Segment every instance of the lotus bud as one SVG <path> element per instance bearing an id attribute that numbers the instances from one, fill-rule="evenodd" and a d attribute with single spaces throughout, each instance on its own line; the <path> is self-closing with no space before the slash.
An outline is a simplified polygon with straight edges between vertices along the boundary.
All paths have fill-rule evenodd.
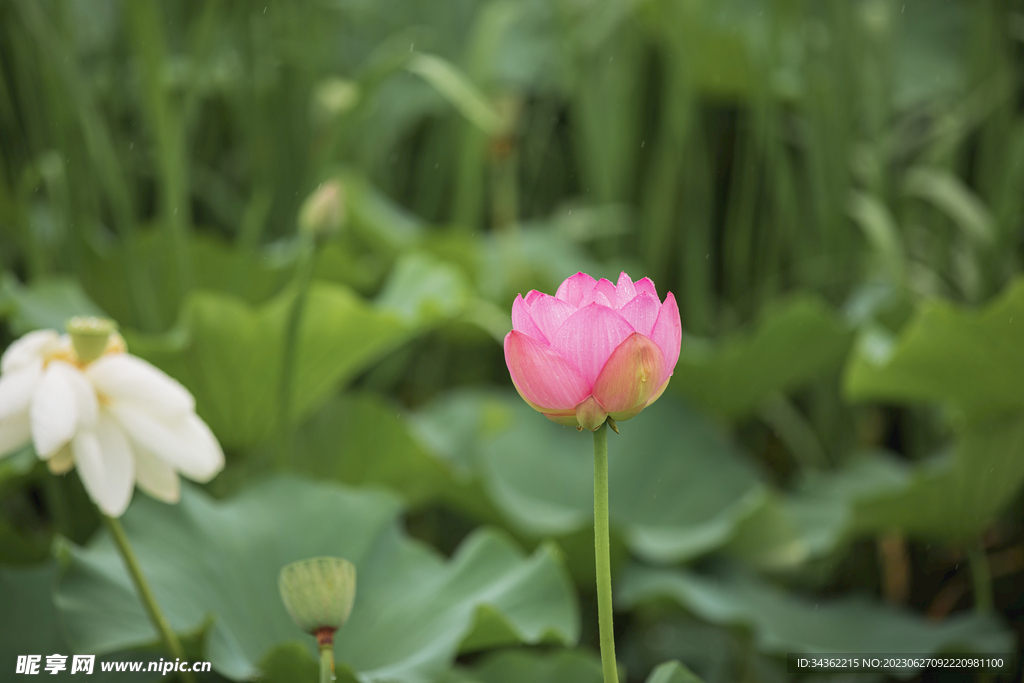
<path id="1" fill-rule="evenodd" d="M 361 97 L 360 88 L 356 82 L 340 78 L 329 78 L 318 85 L 314 92 L 314 116 L 322 123 L 327 123 L 338 116 L 351 110 L 358 104 Z"/>
<path id="2" fill-rule="evenodd" d="M 534 290 L 523 297 L 518 295 L 511 309 L 512 329 L 504 341 L 505 358 L 515 387 L 529 405 L 557 423 L 595 431 L 607 422 L 617 432 L 616 421 L 627 420 L 658 399 L 666 387 L 679 357 L 682 333 L 678 307 L 671 292 L 661 301 L 652 282 L 646 277 L 634 283 L 627 274 L 621 272 L 617 285 L 579 272 L 562 283 L 554 297 Z"/>
<path id="3" fill-rule="evenodd" d="M 304 631 L 316 636 L 321 647 L 333 643 L 333 633 L 344 625 L 350 614 L 354 602 L 356 586 L 356 571 L 353 564 L 344 559 L 332 557 L 315 557 L 287 564 L 279 574 L 279 590 L 286 609 L 295 623 Z"/>
<path id="4" fill-rule="evenodd" d="M 300 210 L 298 222 L 301 230 L 319 239 L 324 239 L 340 231 L 344 226 L 346 219 L 346 212 L 345 191 L 343 183 L 338 179 L 331 179 L 321 184 L 319 188 L 306 199 Z"/>
<path id="5" fill-rule="evenodd" d="M 74 350 L 79 362 L 86 364 L 98 359 L 108 350 L 108 345 L 113 341 L 118 344 L 120 337 L 116 335 L 117 325 L 112 320 L 95 317 L 74 317 L 68 321 L 66 328 L 71 338 Z"/>

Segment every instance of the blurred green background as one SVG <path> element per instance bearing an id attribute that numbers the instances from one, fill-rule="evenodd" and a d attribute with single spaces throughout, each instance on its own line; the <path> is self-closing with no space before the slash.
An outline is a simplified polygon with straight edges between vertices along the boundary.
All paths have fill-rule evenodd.
<path id="1" fill-rule="evenodd" d="M 1024 5 L 1014 0 L 649 0 L 133 2 L 112 0 L 5 0 L 0 11 L 0 349 L 30 329 L 62 326 L 69 315 L 100 312 L 117 320 L 131 350 L 183 382 L 227 451 L 227 470 L 172 509 L 137 495 L 124 521 L 177 628 L 224 679 L 313 680 L 309 645 L 286 619 L 271 581 L 285 561 L 326 551 L 364 557 L 354 623 L 338 635 L 340 676 L 407 683 L 597 682 L 589 438 L 534 414 L 512 391 L 501 348 L 515 294 L 553 290 L 569 274 L 648 276 L 680 300 L 684 349 L 667 394 L 609 440 L 619 660 L 638 683 L 660 662 L 678 658 L 708 682 L 805 680 L 786 671 L 786 652 L 1015 652 L 1024 629 L 1024 282 L 1019 278 L 1024 222 Z M 158 653 L 76 475 L 53 478 L 28 449 L 0 463 L 0 667 L 24 652 Z M 343 229 L 327 236 L 298 229 L 300 206 L 324 184 L 340 183 Z M 976 680 L 972 674 L 905 671 L 897 679 Z M 1019 668 L 977 680 L 1020 680 Z M 882 674 L 856 674 L 842 681 L 893 680 Z"/>

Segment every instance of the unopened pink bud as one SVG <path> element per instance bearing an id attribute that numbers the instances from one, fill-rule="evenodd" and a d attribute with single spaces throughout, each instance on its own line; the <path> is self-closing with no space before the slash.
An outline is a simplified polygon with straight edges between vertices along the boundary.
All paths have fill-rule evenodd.
<path id="1" fill-rule="evenodd" d="M 620 421 L 633 417 L 662 394 L 677 362 L 681 344 L 681 323 L 675 297 L 669 292 L 662 303 L 653 284 L 647 277 L 635 283 L 623 272 L 615 285 L 579 272 L 562 283 L 554 297 L 533 290 L 525 297 L 517 296 L 512 308 L 513 329 L 505 338 L 505 359 L 518 392 L 532 407 L 559 423 L 597 430 L 608 416 Z"/>

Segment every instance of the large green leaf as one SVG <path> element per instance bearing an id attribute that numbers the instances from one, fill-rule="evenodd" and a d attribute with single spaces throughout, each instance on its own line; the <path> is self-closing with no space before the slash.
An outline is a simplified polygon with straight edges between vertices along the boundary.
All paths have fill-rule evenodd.
<path id="1" fill-rule="evenodd" d="M 63 332 L 68 319 L 75 316 L 106 316 L 100 307 L 88 297 L 76 281 L 61 279 L 38 282 L 30 286 L 19 285 L 12 277 L 5 276 L 0 283 L 0 304 L 7 300 L 10 306 L 11 316 L 10 324 L 13 331 L 17 336 L 36 329 L 55 329 Z"/>
<path id="2" fill-rule="evenodd" d="M 462 273 L 452 265 L 440 261 L 425 253 L 413 252 L 402 256 L 396 264 L 376 302 L 379 308 L 393 312 L 411 325 L 423 325 L 440 319 L 455 317 L 465 309 L 470 299 L 469 285 Z"/>
<path id="3" fill-rule="evenodd" d="M 456 504 L 480 518 L 490 520 L 499 518 L 481 489 L 465 471 L 433 454 L 411 431 L 398 406 L 373 394 L 356 392 L 332 400 L 296 431 L 290 455 L 293 468 L 298 471 L 356 486 L 383 485 L 401 494 L 410 506 L 441 500 Z"/>
<path id="4" fill-rule="evenodd" d="M 930 538 L 965 541 L 975 538 L 1012 502 L 1024 483 L 1024 418 L 987 421 L 974 426 L 959 436 L 953 452 L 930 459 L 906 471 L 905 487 L 900 491 L 896 466 L 891 468 L 892 481 L 888 490 L 878 487 L 870 497 L 862 497 L 853 507 L 853 532 L 878 532 L 894 528 Z"/>
<path id="5" fill-rule="evenodd" d="M 506 650 L 489 655 L 476 665 L 453 672 L 439 683 L 602 683 L 603 677 L 600 659 L 593 654 L 582 651 L 564 650 L 544 654 L 530 651 Z"/>
<path id="6" fill-rule="evenodd" d="M 489 655 L 481 662 L 472 667 L 464 668 L 452 672 L 438 683 L 600 683 L 604 680 L 600 658 L 596 655 L 582 651 L 565 650 L 542 654 L 530 651 L 508 650 Z M 646 683 L 701 683 L 700 679 L 679 662 L 665 662 L 650 673 Z M 620 674 L 624 671 L 620 666 Z"/>
<path id="7" fill-rule="evenodd" d="M 187 302 L 177 328 L 164 335 L 126 334 L 131 351 L 149 360 L 182 382 L 196 397 L 198 411 L 226 446 L 252 445 L 270 436 L 279 423 L 280 379 L 284 333 L 295 292 L 289 291 L 256 308 L 228 295 L 205 292 L 193 293 Z M 315 282 L 308 292 L 298 338 L 293 389 L 292 418 L 304 417 L 321 405 L 338 386 L 409 337 L 412 329 L 391 312 L 376 310 L 346 287 Z"/>
<path id="8" fill-rule="evenodd" d="M 776 392 L 791 389 L 811 379 L 823 376 L 840 367 L 853 339 L 852 331 L 816 297 L 800 297 L 765 315 L 755 332 L 748 336 L 726 340 L 716 345 L 686 337 L 669 389 L 678 392 L 715 413 L 731 417 L 740 417 L 758 408 L 764 399 Z"/>
<path id="9" fill-rule="evenodd" d="M 638 416 L 620 424 L 621 435 L 610 435 L 610 513 L 612 522 L 635 552 L 654 562 L 672 562 L 690 558 L 720 545 L 730 536 L 736 524 L 756 506 L 765 492 L 752 468 L 719 431 L 680 401 L 665 396 Z M 415 419 L 419 433 L 457 467 L 477 472 L 495 504 L 519 531 L 535 536 L 572 534 L 591 525 L 593 512 L 593 449 L 591 435 L 552 423 L 528 407 L 516 394 L 464 392 L 451 395 L 430 406 Z"/>
<path id="10" fill-rule="evenodd" d="M 55 564 L 48 564 L 43 566 L 27 569 L 0 568 L 0 614 L 4 615 L 0 622 L 0 669 L 7 675 L 14 671 L 17 655 L 32 654 L 46 655 L 55 653 L 72 654 L 58 628 L 56 613 L 53 606 L 50 593 L 55 576 Z"/>
<path id="11" fill-rule="evenodd" d="M 976 652 L 992 653 L 1009 652 L 1014 645 L 1014 636 L 993 616 L 968 615 L 951 617 L 940 623 L 860 597 L 822 600 L 796 597 L 751 577 L 737 575 L 714 579 L 682 571 L 653 569 L 635 565 L 627 571 L 617 590 L 617 597 L 622 607 L 631 608 L 640 603 L 664 598 L 676 602 L 701 619 L 720 625 L 742 626 L 751 630 L 756 648 L 767 653 L 934 653 L 949 648 L 961 648 Z"/>
<path id="12" fill-rule="evenodd" d="M 352 229 L 367 241 L 379 248 L 393 253 L 409 249 L 421 241 L 425 232 L 422 219 L 406 210 L 372 185 L 364 176 L 355 172 L 344 172 L 342 176 L 345 187 L 347 206 Z"/>
<path id="13" fill-rule="evenodd" d="M 303 641 L 311 656 L 315 651 L 315 640 L 301 633 L 288 617 L 277 593 L 277 573 L 284 564 L 310 555 L 345 556 L 357 566 L 357 599 L 349 622 L 336 638 L 336 658 L 357 673 L 361 681 L 425 681 L 445 670 L 459 650 L 509 643 L 574 642 L 578 633 L 575 597 L 555 551 L 546 545 L 527 559 L 507 539 L 490 531 L 480 531 L 468 538 L 449 562 L 405 536 L 396 525 L 400 504 L 389 495 L 289 479 L 273 480 L 227 502 L 216 502 L 188 487 L 179 506 L 170 507 L 139 496 L 122 520 L 157 598 L 176 631 L 194 629 L 209 616 L 213 618 L 205 650 L 216 671 L 235 679 L 253 676 L 263 656 L 289 641 Z M 69 565 L 60 580 L 56 600 L 71 643 L 80 651 L 102 653 L 155 640 L 155 634 L 145 615 L 110 538 L 104 534 L 87 548 L 67 547 Z"/>
<path id="14" fill-rule="evenodd" d="M 671 661 L 660 665 L 651 673 L 647 680 L 647 683 L 701 683 L 700 679 L 691 671 L 678 661 Z"/>
<path id="15" fill-rule="evenodd" d="M 0 568 L 0 614 L 4 615 L 0 623 L 0 670 L 9 675 L 14 674 L 18 655 L 40 655 L 40 673 L 47 676 L 47 680 L 77 680 L 79 675 L 70 673 L 73 654 L 83 654 L 71 647 L 63 635 L 51 594 L 57 574 L 57 563 L 49 563 L 26 569 Z M 150 652 L 134 651 L 116 653 L 96 658 L 93 671 L 88 680 L 96 682 L 117 681 L 124 683 L 147 683 L 162 678 L 159 673 L 102 672 L 103 662 L 132 662 L 153 661 L 160 657 Z M 67 656 L 67 670 L 57 674 L 50 674 L 44 670 L 47 655 L 58 654 Z"/>
<path id="16" fill-rule="evenodd" d="M 926 301 L 896 340 L 880 330 L 867 331 L 861 338 L 847 368 L 845 379 L 845 391 L 852 400 L 881 400 L 911 402 L 937 402 L 950 404 L 974 416 L 991 413 L 1024 410 L 1024 354 L 1019 353 L 1024 341 L 1024 281 L 1017 280 L 997 299 L 980 311 L 967 310 L 943 301 Z"/>
<path id="17" fill-rule="evenodd" d="M 271 249 L 255 252 L 232 246 L 221 239 L 202 233 L 192 233 L 187 242 L 189 258 L 193 264 L 194 286 L 200 289 L 233 293 L 251 304 L 262 303 L 282 289 L 290 278 L 295 261 L 294 254 Z M 91 296 L 125 327 L 139 326 L 143 321 L 137 319 L 132 303 L 136 295 L 125 284 L 129 281 L 128 252 L 124 247 L 100 253 L 90 250 L 84 251 L 83 266 L 86 273 L 81 282 Z M 145 263 L 142 285 L 152 290 L 156 312 L 152 317 L 164 328 L 173 324 L 183 303 L 174 261 L 165 257 L 172 247 L 168 230 L 150 229 L 140 232 L 136 240 L 136 249 Z"/>
<path id="18" fill-rule="evenodd" d="M 959 435 L 951 450 L 914 464 L 885 453 L 870 453 L 854 458 L 840 471 L 808 474 L 793 495 L 769 497 L 764 505 L 740 524 L 728 548 L 744 559 L 775 566 L 793 565 L 833 551 L 839 544 L 856 538 L 896 530 L 926 539 L 956 542 L 971 542 L 1012 503 L 1024 483 L 1024 419 L 1001 419 L 975 425 Z"/>

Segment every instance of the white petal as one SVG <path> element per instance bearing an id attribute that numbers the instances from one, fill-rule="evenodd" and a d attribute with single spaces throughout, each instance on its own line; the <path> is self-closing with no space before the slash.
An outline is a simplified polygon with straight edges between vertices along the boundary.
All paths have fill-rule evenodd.
<path id="1" fill-rule="evenodd" d="M 181 384 L 144 360 L 125 353 L 104 356 L 90 365 L 85 373 L 98 391 L 116 401 L 125 401 L 138 406 L 153 414 L 168 417 L 194 412 L 195 406 L 193 397 Z"/>
<path id="2" fill-rule="evenodd" d="M 147 449 L 189 478 L 202 482 L 208 481 L 223 468 L 224 456 L 219 444 L 205 423 L 193 414 L 171 420 L 163 420 L 133 405 L 120 402 L 112 405 L 109 409 L 132 439 L 141 447 Z"/>
<path id="3" fill-rule="evenodd" d="M 26 366 L 37 360 L 41 360 L 44 354 L 58 347 L 60 343 L 60 336 L 54 330 L 39 330 L 25 335 L 10 345 L 0 359 L 0 372 L 5 374 Z"/>
<path id="4" fill-rule="evenodd" d="M 38 384 L 43 374 L 43 359 L 36 359 L 28 364 L 0 375 L 0 419 L 25 411 Z"/>
<path id="5" fill-rule="evenodd" d="M 140 447 L 136 444 L 133 449 L 136 461 L 136 482 L 140 489 L 156 499 L 168 503 L 177 503 L 180 499 L 180 481 L 177 473 L 173 467 L 145 449 Z"/>
<path id="6" fill-rule="evenodd" d="M 79 372 L 71 365 L 61 361 L 51 362 L 34 393 L 30 409 L 32 437 L 39 457 L 46 460 L 74 437 L 78 421 L 79 412 L 76 402 L 77 393 L 74 383 L 74 375 Z"/>
<path id="7" fill-rule="evenodd" d="M 78 414 L 78 424 L 79 428 L 91 429 L 97 424 L 99 405 L 95 390 L 81 370 L 68 364 L 70 371 L 67 376 L 68 383 L 73 388 Z"/>
<path id="8" fill-rule="evenodd" d="M 30 440 L 31 434 L 29 416 L 27 410 L 19 414 L 0 419 L 0 458 L 10 454 L 18 450 Z"/>
<path id="9" fill-rule="evenodd" d="M 115 421 L 101 412 L 95 430 L 79 430 L 71 443 L 79 474 L 89 495 L 105 514 L 112 517 L 119 517 L 124 513 L 131 499 L 134 486 L 135 460 L 127 438 Z"/>
<path id="10" fill-rule="evenodd" d="M 190 414 L 186 419 L 185 431 L 189 434 L 190 442 L 194 444 L 202 454 L 200 466 L 190 471 L 182 469 L 181 472 L 195 481 L 202 483 L 208 482 L 223 469 L 225 462 L 223 451 L 216 437 L 206 423 L 195 414 Z"/>

